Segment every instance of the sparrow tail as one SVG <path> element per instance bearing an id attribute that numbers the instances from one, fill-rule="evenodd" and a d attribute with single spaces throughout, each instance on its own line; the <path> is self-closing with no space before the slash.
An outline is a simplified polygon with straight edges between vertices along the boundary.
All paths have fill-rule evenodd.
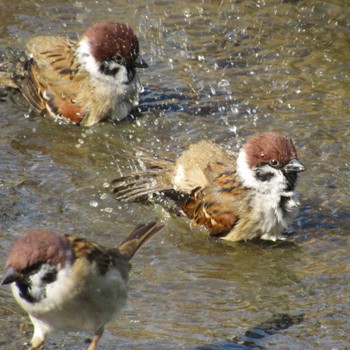
<path id="1" fill-rule="evenodd" d="M 166 158 L 162 158 L 142 148 L 136 148 L 136 154 L 125 154 L 126 158 L 138 161 L 143 170 L 138 171 L 126 176 L 119 177 L 111 182 L 112 192 L 116 194 L 118 199 L 124 201 L 133 201 L 144 197 L 150 194 L 162 192 L 173 189 L 171 181 L 174 170 L 174 161 Z"/>
<path id="2" fill-rule="evenodd" d="M 134 230 L 130 232 L 126 238 L 120 245 L 118 248 L 121 254 L 129 260 L 133 257 L 137 250 L 150 238 L 156 233 L 161 230 L 164 226 L 163 224 L 159 224 L 155 222 L 151 222 L 146 224 L 139 224 Z"/>

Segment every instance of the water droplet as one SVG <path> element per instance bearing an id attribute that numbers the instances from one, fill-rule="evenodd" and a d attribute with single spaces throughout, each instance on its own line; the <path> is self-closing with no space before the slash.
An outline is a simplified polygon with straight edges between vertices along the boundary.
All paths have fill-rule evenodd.
<path id="1" fill-rule="evenodd" d="M 231 84 L 230 83 L 228 80 L 224 79 L 223 79 L 218 83 L 218 87 L 223 88 L 223 87 L 227 87 Z"/>
<path id="2" fill-rule="evenodd" d="M 89 202 L 89 205 L 92 207 L 96 207 L 100 204 L 96 201 L 93 200 Z"/>
<path id="3" fill-rule="evenodd" d="M 231 126 L 233 127 L 229 127 L 229 131 L 235 134 L 237 133 L 237 127 L 235 126 Z"/>

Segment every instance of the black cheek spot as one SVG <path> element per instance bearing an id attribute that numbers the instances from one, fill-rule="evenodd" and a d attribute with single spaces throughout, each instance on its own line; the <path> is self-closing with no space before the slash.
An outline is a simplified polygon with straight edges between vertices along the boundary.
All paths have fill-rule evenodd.
<path id="1" fill-rule="evenodd" d="M 38 301 L 31 293 L 31 284 L 27 281 L 17 281 L 16 284 L 19 290 L 19 293 L 20 297 L 30 303 L 34 303 Z"/>
<path id="2" fill-rule="evenodd" d="M 52 271 L 47 273 L 41 278 L 43 282 L 44 282 L 48 284 L 53 282 L 56 281 L 57 277 L 57 271 L 55 270 L 56 271 Z"/>
<path id="3" fill-rule="evenodd" d="M 259 169 L 257 171 L 256 169 L 255 175 L 256 173 L 256 178 L 261 181 L 264 182 L 269 181 L 274 175 L 274 173 L 266 172 L 264 172 Z"/>
<path id="4" fill-rule="evenodd" d="M 109 62 L 101 62 L 99 69 L 101 73 L 106 75 L 109 76 L 115 76 L 118 72 L 120 68 L 118 67 L 111 68 Z"/>
<path id="5" fill-rule="evenodd" d="M 116 67 L 116 68 L 111 69 L 110 71 L 110 75 L 115 76 L 118 72 L 119 70 L 120 69 Z"/>

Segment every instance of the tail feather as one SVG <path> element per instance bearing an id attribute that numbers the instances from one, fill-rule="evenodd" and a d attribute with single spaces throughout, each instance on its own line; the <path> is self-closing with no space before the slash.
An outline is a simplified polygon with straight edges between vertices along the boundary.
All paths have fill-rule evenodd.
<path id="1" fill-rule="evenodd" d="M 137 160 L 140 164 L 141 170 L 137 171 L 125 176 L 120 177 L 111 181 L 112 193 L 117 194 L 117 199 L 125 201 L 133 201 L 146 196 L 149 194 L 162 192 L 173 189 L 171 181 L 174 167 L 174 161 L 166 158 L 162 158 L 149 151 L 136 147 L 135 150 L 135 154 L 126 153 L 122 155 L 128 159 Z"/>
<path id="2" fill-rule="evenodd" d="M 28 71 L 25 77 L 19 86 L 22 93 L 25 98 L 29 103 L 36 111 L 41 112 L 45 111 L 46 109 L 45 103 L 43 101 L 46 99 L 43 99 L 41 94 L 42 92 L 43 86 L 40 81 L 40 76 L 35 70 L 35 65 L 31 59 L 28 63 Z"/>
<path id="3" fill-rule="evenodd" d="M 137 188 L 133 188 L 132 190 L 129 188 L 123 189 L 125 190 L 118 191 L 117 199 L 120 200 L 124 201 L 129 202 L 135 201 L 150 194 L 153 194 L 157 192 L 162 192 L 163 188 L 159 187 L 159 188 L 155 187 L 147 189 L 143 187 L 139 187 Z"/>
<path id="4" fill-rule="evenodd" d="M 143 174 L 139 173 L 136 173 L 116 179 L 111 182 L 112 187 L 112 193 L 115 193 L 117 195 L 117 199 L 127 201 L 132 201 L 145 196 L 152 193 L 165 191 L 169 188 L 159 183 L 161 171 L 150 171 L 149 173 L 145 172 Z"/>
<path id="5" fill-rule="evenodd" d="M 121 254 L 130 260 L 141 246 L 150 238 L 156 233 L 161 230 L 164 226 L 163 224 L 159 224 L 155 222 L 149 222 L 151 223 L 137 225 L 136 228 L 131 231 L 126 238 L 120 245 L 118 248 Z"/>

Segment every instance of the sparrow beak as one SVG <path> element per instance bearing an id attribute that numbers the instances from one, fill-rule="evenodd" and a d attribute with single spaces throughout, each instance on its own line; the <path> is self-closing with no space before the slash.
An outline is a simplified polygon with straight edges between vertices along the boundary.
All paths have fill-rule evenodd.
<path id="1" fill-rule="evenodd" d="M 134 67 L 137 68 L 148 68 L 148 64 L 143 59 L 140 55 L 135 59 L 134 63 Z"/>
<path id="2" fill-rule="evenodd" d="M 285 165 L 283 169 L 285 173 L 296 172 L 301 172 L 306 170 L 305 166 L 298 161 L 297 159 L 294 159 Z"/>
<path id="3" fill-rule="evenodd" d="M 23 279 L 23 275 L 14 268 L 15 267 L 9 266 L 6 270 L 4 274 L 3 278 L 1 282 L 1 285 L 9 284 L 17 281 Z"/>

